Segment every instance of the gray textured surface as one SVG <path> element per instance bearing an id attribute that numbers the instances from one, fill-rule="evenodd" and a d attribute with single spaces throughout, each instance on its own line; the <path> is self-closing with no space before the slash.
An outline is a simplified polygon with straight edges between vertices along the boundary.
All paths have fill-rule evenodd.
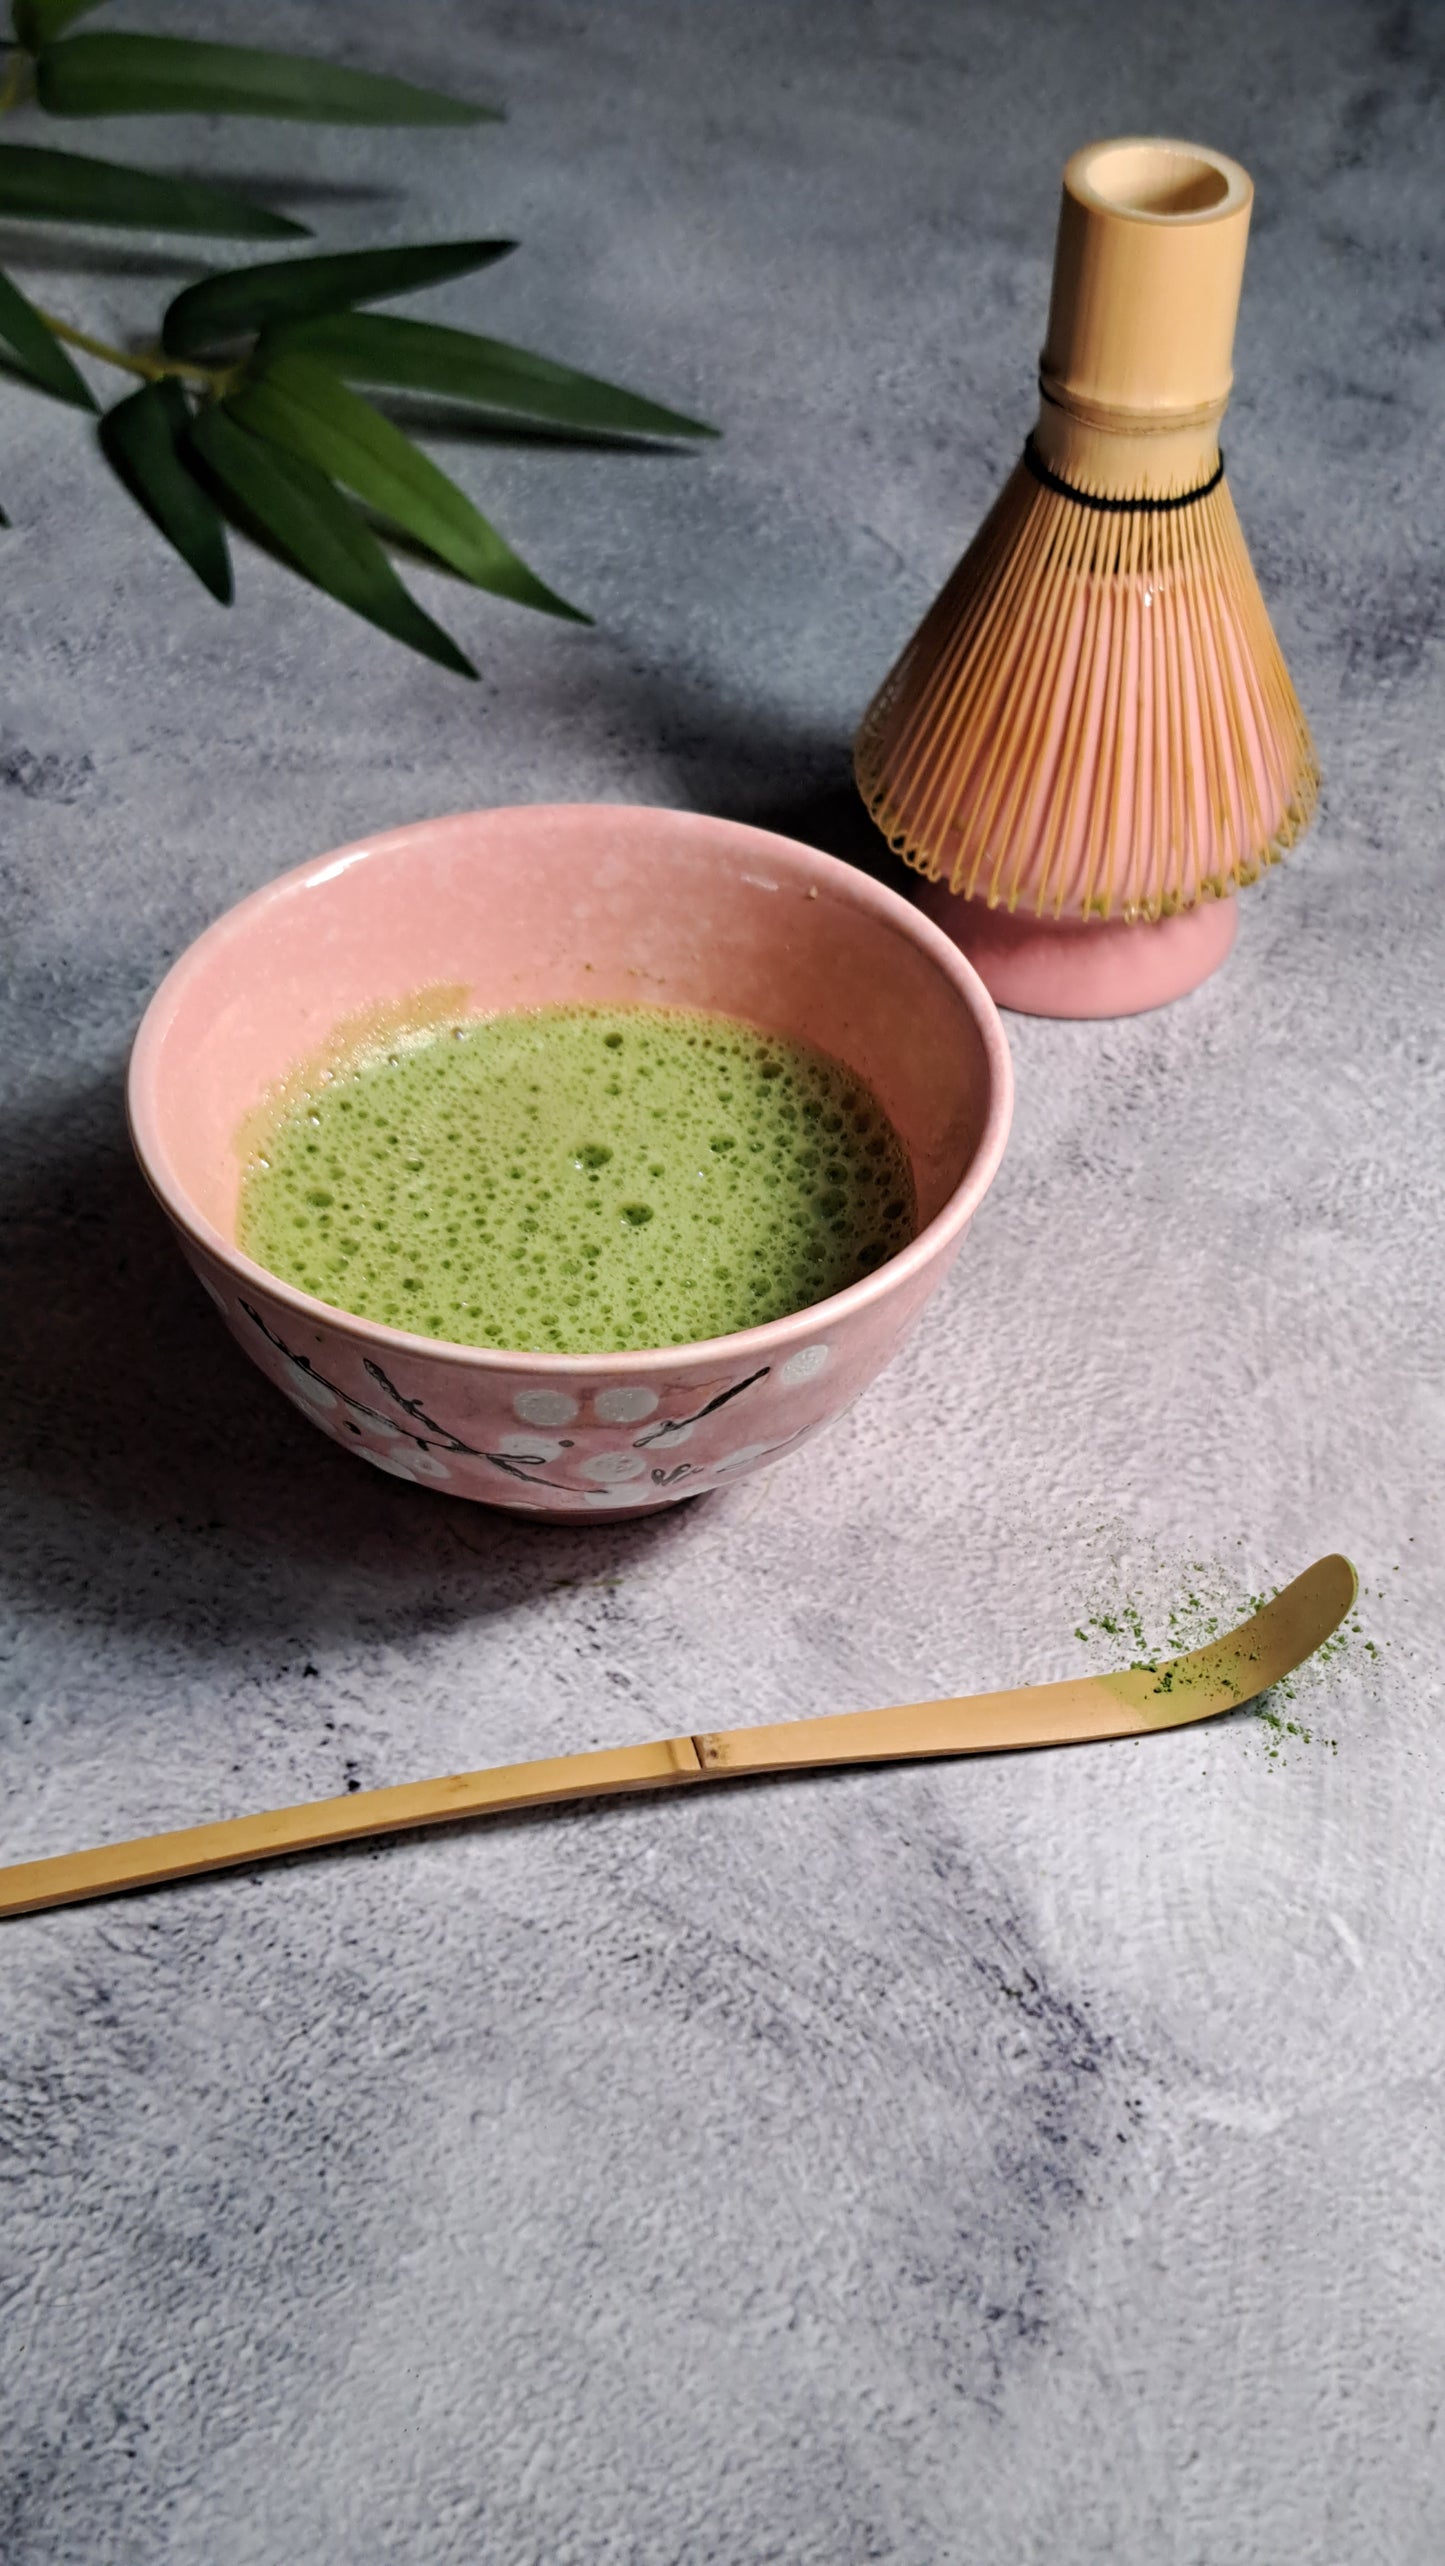
<path id="1" fill-rule="evenodd" d="M 1364 1570 L 1363 1632 L 1300 1696 L 1310 1744 L 1240 1718 L 1157 1742 L 505 1824 L 23 1923 L 3 1931 L 4 2345 L 0 2548 L 10 2566 L 906 2560 L 912 2566 L 1430 2566 L 1443 2553 L 1441 2122 L 1441 1080 L 1439 15 L 1425 7 L 1164 0 L 1138 5 L 459 4 L 347 13 L 352 58 L 506 95 L 511 123 L 476 137 L 94 128 L 78 147 L 309 175 L 288 197 L 336 242 L 508 228 L 525 252 L 434 305 L 720 417 L 727 441 L 701 460 L 446 450 L 542 570 L 600 612 L 592 637 L 421 582 L 485 666 L 471 691 L 388 646 L 253 556 L 226 619 L 87 461 L 82 421 L 3 391 L 5 670 L 0 786 L 10 963 L 3 1185 L 5 1857 L 460 1764 L 1064 1672 L 1108 1647 L 1086 1618 L 1137 1601 L 1150 1628 L 1191 1585 L 1227 1605 L 1339 1543 Z M 1005 470 L 1028 420 L 1060 161 L 1081 138 L 1149 128 L 1198 133 L 1243 157 L 1260 189 L 1228 443 L 1236 492 L 1327 769 L 1325 812 L 1302 854 L 1254 895 L 1228 972 L 1174 1012 L 1112 1028 L 1012 1024 L 1020 1097 L 1012 1151 L 943 1304 L 830 1445 L 661 1527 L 531 1534 L 352 1467 L 244 1367 L 170 1253 L 125 1157 L 118 1082 L 133 1021 L 164 965 L 217 910 L 288 863 L 371 828 L 480 801 L 595 795 L 687 803 L 827 830 L 853 718 Z M 47 297 L 97 328 L 141 327 L 165 287 L 116 241 L 44 251 Z M 215 29 L 334 44 L 338 12 L 230 0 Z"/>

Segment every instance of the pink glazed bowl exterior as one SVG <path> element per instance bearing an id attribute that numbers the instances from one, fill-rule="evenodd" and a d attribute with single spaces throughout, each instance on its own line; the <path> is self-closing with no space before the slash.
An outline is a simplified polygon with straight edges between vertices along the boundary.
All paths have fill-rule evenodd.
<path id="1" fill-rule="evenodd" d="M 605 805 L 498 809 L 421 822 L 298 867 L 222 916 L 176 963 L 149 1006 L 134 1045 L 127 1090 L 132 1137 L 143 1170 L 228 1329 L 269 1379 L 333 1440 L 391 1475 L 542 1520 L 614 1519 L 654 1510 L 737 1479 L 810 1438 L 847 1408 L 890 1359 L 951 1264 L 1004 1150 L 1013 1102 L 1010 1058 L 994 1005 L 960 950 L 897 895 L 826 855 L 763 831 L 699 815 Z M 463 1348 L 348 1315 L 266 1273 L 235 1243 L 247 1119 L 348 1020 L 442 993 L 455 1016 L 569 1003 L 658 1005 L 729 1013 L 838 1056 L 871 1085 L 909 1149 L 919 1196 L 920 1232 L 902 1252 L 843 1293 L 778 1321 L 709 1342 L 635 1353 L 576 1356 Z"/>

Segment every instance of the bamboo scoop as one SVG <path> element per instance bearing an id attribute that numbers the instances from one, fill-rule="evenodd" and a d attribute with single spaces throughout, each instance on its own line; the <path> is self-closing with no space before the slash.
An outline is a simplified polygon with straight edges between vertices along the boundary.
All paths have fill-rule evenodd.
<path id="1" fill-rule="evenodd" d="M 975 1696 L 694 1736 L 485 1770 L 304 1804 L 0 1869 L 0 1916 L 11 1916 L 318 1847 L 470 1816 L 743 1776 L 1106 1740 L 1189 1724 L 1254 1699 L 1308 1658 L 1339 1624 L 1355 1602 L 1357 1579 L 1349 1560 L 1338 1554 L 1322 1558 L 1242 1625 L 1203 1648 L 1159 1665 Z"/>

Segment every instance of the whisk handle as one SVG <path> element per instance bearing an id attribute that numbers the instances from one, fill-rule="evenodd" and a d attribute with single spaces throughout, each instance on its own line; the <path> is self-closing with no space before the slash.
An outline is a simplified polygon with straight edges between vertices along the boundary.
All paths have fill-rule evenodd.
<path id="1" fill-rule="evenodd" d="M 1050 313 L 1040 370 L 1046 398 L 1098 426 L 1144 422 L 1161 427 L 1217 419 L 1227 401 L 1232 378 L 1232 351 L 1253 192 L 1251 178 L 1237 162 L 1205 146 L 1161 138 L 1126 138 L 1094 143 L 1074 153 L 1064 170 Z"/>

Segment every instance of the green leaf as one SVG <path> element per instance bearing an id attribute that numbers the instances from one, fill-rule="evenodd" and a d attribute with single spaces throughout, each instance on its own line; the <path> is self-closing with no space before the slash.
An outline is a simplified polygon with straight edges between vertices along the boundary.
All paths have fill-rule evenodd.
<path id="1" fill-rule="evenodd" d="M 101 0 L 14 0 L 12 15 L 16 38 L 22 47 L 33 54 L 60 35 L 69 24 L 103 4 Z"/>
<path id="2" fill-rule="evenodd" d="M 6 144 L 0 147 L 0 215 L 36 219 L 247 238 L 307 237 L 306 227 L 218 188 L 48 149 Z"/>
<path id="3" fill-rule="evenodd" d="M 308 321 L 279 324 L 273 343 L 278 350 L 295 348 L 317 355 L 345 378 L 378 386 L 436 393 L 591 432 L 668 437 L 714 436 L 715 429 L 622 388 L 496 340 L 418 320 L 346 311 Z"/>
<path id="4" fill-rule="evenodd" d="M 41 107 L 56 115 L 95 116 L 166 112 L 235 114 L 358 125 L 470 125 L 499 116 L 494 107 L 464 102 L 425 88 L 309 57 L 163 36 L 98 32 L 43 46 L 37 63 L 36 88 Z"/>
<path id="5" fill-rule="evenodd" d="M 398 579 L 380 543 L 324 473 L 261 442 L 218 405 L 203 411 L 190 428 L 190 443 L 218 485 L 232 522 L 258 525 L 305 578 L 370 622 L 444 667 L 471 678 L 477 673 L 449 636 L 427 616 Z"/>
<path id="6" fill-rule="evenodd" d="M 191 424 L 190 408 L 175 377 L 148 384 L 107 411 L 99 422 L 99 441 L 107 460 L 129 492 L 220 603 L 229 604 L 233 593 L 232 573 L 223 520 L 208 492 L 201 487 L 185 461 L 185 443 Z"/>
<path id="7" fill-rule="evenodd" d="M 259 436 L 325 471 L 422 543 L 474 584 L 533 608 L 584 624 L 590 621 L 537 578 L 455 484 L 405 434 L 312 357 L 280 355 L 259 379 L 250 380 L 227 404 L 232 414 Z"/>
<path id="8" fill-rule="evenodd" d="M 274 320 L 314 316 L 418 289 L 490 265 L 510 253 L 517 244 L 508 240 L 479 240 L 337 254 L 262 264 L 203 279 L 180 292 L 165 311 L 162 344 L 169 355 L 191 355 L 233 340 Z"/>
<path id="9" fill-rule="evenodd" d="M 34 384 L 62 400 L 92 412 L 97 406 L 90 390 L 34 308 L 7 277 L 0 273 L 0 352 Z"/>

